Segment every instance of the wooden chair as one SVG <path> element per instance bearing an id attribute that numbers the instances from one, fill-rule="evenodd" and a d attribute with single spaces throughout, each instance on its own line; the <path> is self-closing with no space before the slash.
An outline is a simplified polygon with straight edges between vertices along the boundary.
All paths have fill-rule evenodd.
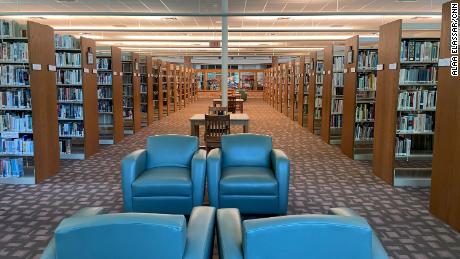
<path id="1" fill-rule="evenodd" d="M 226 115 L 227 113 L 227 107 L 209 107 L 209 109 L 208 114 L 213 115 Z"/>
<path id="2" fill-rule="evenodd" d="M 229 96 L 228 99 L 228 112 L 235 113 L 236 111 L 236 105 L 237 105 L 236 101 L 236 97 L 234 96 Z"/>
<path id="3" fill-rule="evenodd" d="M 211 115 L 205 114 L 205 129 L 204 138 L 206 145 L 206 150 L 209 151 L 214 148 L 221 148 L 221 136 L 223 135 L 230 134 L 230 114 L 224 115 Z"/>

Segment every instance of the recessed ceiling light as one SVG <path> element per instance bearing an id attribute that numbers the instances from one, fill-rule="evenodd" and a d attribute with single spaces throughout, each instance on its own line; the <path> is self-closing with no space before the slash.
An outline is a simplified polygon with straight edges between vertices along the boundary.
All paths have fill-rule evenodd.
<path id="1" fill-rule="evenodd" d="M 218 20 L 214 22 L 217 24 L 221 24 L 221 22 L 222 21 Z"/>
<path id="2" fill-rule="evenodd" d="M 279 17 L 276 19 L 280 21 L 285 20 L 289 20 L 292 18 L 288 17 Z"/>

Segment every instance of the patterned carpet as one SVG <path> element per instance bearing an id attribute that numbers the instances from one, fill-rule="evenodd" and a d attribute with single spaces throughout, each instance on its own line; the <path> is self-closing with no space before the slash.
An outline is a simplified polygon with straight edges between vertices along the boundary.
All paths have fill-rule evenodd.
<path id="1" fill-rule="evenodd" d="M 291 181 L 289 203 L 289 214 L 312 213 L 326 213 L 330 207 L 344 206 L 352 208 L 367 218 L 378 234 L 387 250 L 395 258 L 460 258 L 460 235 L 430 215 L 428 211 L 429 190 L 413 188 L 393 188 L 372 175 L 369 162 L 354 161 L 341 154 L 338 148 L 323 143 L 320 138 L 311 134 L 258 99 L 250 99 L 245 106 L 245 111 L 250 115 L 250 132 L 273 135 L 274 147 L 283 149 L 291 159 Z M 119 163 L 122 157 L 131 151 L 144 147 L 146 135 L 167 133 L 190 134 L 189 118 L 192 114 L 205 112 L 211 100 L 202 100 L 188 106 L 185 110 L 171 115 L 118 144 L 104 147 L 100 153 L 84 161 L 63 161 L 59 174 L 36 186 L 0 185 L 0 258 L 38 258 L 49 240 L 57 224 L 65 217 L 86 206 L 102 206 L 111 212 L 121 211 L 122 204 Z M 232 129 L 232 133 L 241 132 L 240 128 Z"/>

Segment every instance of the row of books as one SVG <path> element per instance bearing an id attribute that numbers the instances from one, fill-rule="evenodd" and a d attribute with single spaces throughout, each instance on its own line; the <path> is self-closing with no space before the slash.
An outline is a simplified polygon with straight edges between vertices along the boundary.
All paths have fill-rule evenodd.
<path id="1" fill-rule="evenodd" d="M 10 113 L 8 113 L 0 115 L 0 132 L 32 132 L 33 129 L 32 124 L 32 116 L 28 114 L 21 115 L 21 116 L 9 114 Z"/>
<path id="2" fill-rule="evenodd" d="M 72 152 L 72 141 L 69 139 L 65 139 L 67 140 L 59 140 L 59 146 L 61 155 L 62 154 L 71 154 Z"/>
<path id="3" fill-rule="evenodd" d="M 130 98 L 123 97 L 123 108 L 132 109 L 133 107 L 133 100 L 134 99 Z"/>
<path id="4" fill-rule="evenodd" d="M 314 119 L 319 120 L 321 119 L 321 109 L 315 109 L 314 114 Z"/>
<path id="5" fill-rule="evenodd" d="M 368 103 L 364 104 L 358 104 L 356 108 L 355 117 L 355 118 L 357 122 L 374 120 L 375 116 L 375 108 L 374 104 Z"/>
<path id="6" fill-rule="evenodd" d="M 112 98 L 112 88 L 110 87 L 105 86 L 101 87 L 98 87 L 97 92 L 98 99 L 99 98 Z"/>
<path id="7" fill-rule="evenodd" d="M 126 120 L 132 120 L 133 118 L 133 113 L 132 109 L 124 109 L 123 112 L 123 118 Z"/>
<path id="8" fill-rule="evenodd" d="M 316 84 L 323 84 L 323 75 L 321 74 L 317 74 L 316 77 Z"/>
<path id="9" fill-rule="evenodd" d="M 0 85 L 15 86 L 20 86 L 29 85 L 29 71 L 25 66 L 11 65 L 0 65 Z"/>
<path id="10" fill-rule="evenodd" d="M 363 91 L 376 90 L 377 86 L 377 76 L 374 74 L 363 74 L 365 75 L 360 75 L 358 78 L 358 91 Z"/>
<path id="11" fill-rule="evenodd" d="M 34 153 L 34 146 L 33 141 L 29 136 L 25 135 L 21 137 L 23 138 L 8 139 L 0 138 L 0 154 L 7 155 L 33 155 Z"/>
<path id="12" fill-rule="evenodd" d="M 339 114 L 339 115 L 336 114 L 331 116 L 330 125 L 331 128 L 342 128 L 343 124 L 343 115 Z"/>
<path id="13" fill-rule="evenodd" d="M 361 141 L 372 140 L 374 136 L 374 129 L 373 125 L 362 124 L 358 124 L 355 128 L 355 141 Z"/>
<path id="14" fill-rule="evenodd" d="M 97 69 L 110 70 L 112 69 L 112 62 L 111 58 L 97 58 L 96 63 Z"/>
<path id="15" fill-rule="evenodd" d="M 59 52 L 55 53 L 56 62 L 56 66 L 61 67 L 81 67 L 81 53 L 80 53 Z"/>
<path id="16" fill-rule="evenodd" d="M 342 96 L 344 93 L 344 87 L 333 87 L 332 90 L 332 94 L 334 98 L 342 98 Z"/>
<path id="17" fill-rule="evenodd" d="M 31 108 L 31 96 L 30 89 L 17 89 L 13 90 L 6 90 L 0 91 L 0 106 L 1 108 L 12 109 L 27 109 Z"/>
<path id="18" fill-rule="evenodd" d="M 316 97 L 315 100 L 315 107 L 318 108 L 322 108 L 322 98 L 318 97 Z"/>
<path id="19" fill-rule="evenodd" d="M 98 105 L 98 111 L 101 112 L 112 112 L 113 110 L 113 106 L 110 100 L 99 100 Z"/>
<path id="20" fill-rule="evenodd" d="M 63 137 L 68 136 L 74 136 L 83 137 L 84 135 L 84 131 L 83 124 L 80 122 L 59 122 L 58 128 L 59 130 L 59 136 Z"/>
<path id="21" fill-rule="evenodd" d="M 130 63 L 122 63 L 122 69 L 123 73 L 129 73 L 133 72 L 132 68 L 132 64 Z"/>
<path id="22" fill-rule="evenodd" d="M 401 43 L 401 61 L 427 61 L 429 62 L 434 61 L 434 62 L 438 61 L 439 53 L 439 41 L 431 41 L 409 40 L 403 40 Z"/>
<path id="23" fill-rule="evenodd" d="M 0 42 L 0 61 L 5 62 L 22 62 L 27 63 L 29 58 L 28 51 L 28 43 L 20 42 Z"/>
<path id="24" fill-rule="evenodd" d="M 344 70 L 344 56 L 334 56 L 333 59 L 333 71 L 336 72 L 343 72 Z"/>
<path id="25" fill-rule="evenodd" d="M 24 166 L 23 168 L 24 159 L 22 158 L 1 158 L 0 161 L 0 178 L 13 177 L 22 177 L 24 174 Z"/>
<path id="26" fill-rule="evenodd" d="M 99 125 L 113 125 L 113 116 L 112 116 L 108 114 L 99 114 Z"/>
<path id="27" fill-rule="evenodd" d="M 358 68 L 376 68 L 378 63 L 378 54 L 377 50 L 360 50 L 358 53 L 358 61 L 357 59 Z"/>
<path id="28" fill-rule="evenodd" d="M 25 37 L 26 35 L 26 26 L 22 24 L 20 24 L 13 20 L 0 19 L 0 36 L 5 38 L 18 37 Z"/>
<path id="29" fill-rule="evenodd" d="M 332 82 L 334 87 L 335 86 L 344 86 L 344 73 L 333 73 Z"/>
<path id="30" fill-rule="evenodd" d="M 55 47 L 59 49 L 79 49 L 80 47 L 80 41 L 74 37 L 70 35 L 63 35 L 55 34 L 54 37 Z"/>
<path id="31" fill-rule="evenodd" d="M 402 110 L 435 109 L 436 105 L 437 90 L 417 90 L 415 91 L 404 91 L 399 93 L 398 100 L 398 110 Z"/>
<path id="32" fill-rule="evenodd" d="M 140 92 L 143 93 L 147 93 L 147 85 L 145 84 L 141 84 L 140 87 Z"/>
<path id="33" fill-rule="evenodd" d="M 316 89 L 315 95 L 317 95 L 321 96 L 323 91 L 323 86 L 318 86 L 314 89 Z"/>
<path id="34" fill-rule="evenodd" d="M 124 85 L 123 88 L 123 96 L 132 96 L 133 94 L 133 87 L 129 85 Z"/>
<path id="35" fill-rule="evenodd" d="M 58 104 L 58 118 L 69 119 L 83 119 L 83 106 L 79 104 Z"/>
<path id="36" fill-rule="evenodd" d="M 343 100 L 341 99 L 334 99 L 332 102 L 332 107 L 331 112 L 334 113 L 343 113 Z"/>
<path id="37" fill-rule="evenodd" d="M 130 75 L 123 75 L 122 79 L 122 83 L 125 85 L 127 85 L 132 84 L 133 80 L 132 82 L 132 76 Z"/>
<path id="38" fill-rule="evenodd" d="M 433 116 L 428 114 L 411 114 L 407 115 L 399 116 L 398 120 L 397 131 L 399 133 L 415 133 L 432 132 L 433 130 L 434 123 Z"/>
<path id="39" fill-rule="evenodd" d="M 60 101 L 83 101 L 83 90 L 80 88 L 64 87 L 66 88 L 58 88 L 57 91 L 57 100 Z"/>
<path id="40" fill-rule="evenodd" d="M 104 72 L 106 73 L 98 73 L 97 78 L 97 84 L 106 84 L 108 85 L 112 84 L 112 73 Z"/>
<path id="41" fill-rule="evenodd" d="M 65 69 L 67 70 L 57 70 L 56 75 L 56 83 L 59 84 L 70 84 L 77 85 L 82 84 L 82 74 L 81 70 L 76 70 L 78 69 L 73 70 L 69 70 Z"/>
<path id="42" fill-rule="evenodd" d="M 410 138 L 406 138 L 396 137 L 395 144 L 395 155 L 398 156 L 410 156 L 411 152 L 411 142 L 412 142 Z"/>
<path id="43" fill-rule="evenodd" d="M 401 84 L 415 82 L 427 82 L 436 83 L 437 73 L 436 67 L 428 67 L 426 68 L 404 68 L 400 69 L 399 79 L 399 83 Z"/>
<path id="44" fill-rule="evenodd" d="M 324 63 L 322 61 L 318 61 L 316 65 L 316 72 L 318 73 L 322 73 L 324 70 Z"/>

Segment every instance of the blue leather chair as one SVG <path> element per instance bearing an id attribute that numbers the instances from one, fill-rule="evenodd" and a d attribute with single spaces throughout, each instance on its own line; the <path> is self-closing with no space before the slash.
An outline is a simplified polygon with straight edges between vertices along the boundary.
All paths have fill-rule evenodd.
<path id="1" fill-rule="evenodd" d="M 125 157 L 121 163 L 123 200 L 125 212 L 146 212 L 180 214 L 189 215 L 193 207 L 202 205 L 203 201 L 206 170 L 206 151 L 199 149 L 199 141 L 197 137 L 181 135 L 160 135 L 147 138 L 147 149 L 143 149 L 135 151 Z"/>
<path id="2" fill-rule="evenodd" d="M 287 210 L 288 200 L 290 165 L 290 161 L 282 150 L 272 149 L 272 140 L 271 136 L 252 134 L 234 134 L 221 136 L 221 149 L 213 149 L 208 153 L 207 162 L 208 194 L 211 206 L 218 208 L 238 208 L 243 214 L 286 214 Z"/>
<path id="3" fill-rule="evenodd" d="M 227 209 L 218 209 L 217 214 L 217 222 L 219 253 L 221 259 L 241 259 L 245 258 L 256 259 L 279 259 L 284 258 L 341 259 L 386 259 L 388 256 L 379 240 L 365 219 L 359 216 L 350 209 L 339 208 L 331 209 L 331 213 L 337 215 L 301 215 L 283 216 L 270 218 L 247 220 L 242 223 L 238 209 L 231 208 Z"/>
<path id="4" fill-rule="evenodd" d="M 62 221 L 57 228 L 53 237 L 42 255 L 41 259 L 94 259 L 108 258 L 127 259 L 143 259 L 147 258 L 154 259 L 208 259 L 212 256 L 215 216 L 215 208 L 209 207 L 195 207 L 192 212 L 187 226 L 185 216 L 179 215 L 132 213 L 102 214 L 102 208 L 87 208 L 80 211 L 75 215 Z"/>

